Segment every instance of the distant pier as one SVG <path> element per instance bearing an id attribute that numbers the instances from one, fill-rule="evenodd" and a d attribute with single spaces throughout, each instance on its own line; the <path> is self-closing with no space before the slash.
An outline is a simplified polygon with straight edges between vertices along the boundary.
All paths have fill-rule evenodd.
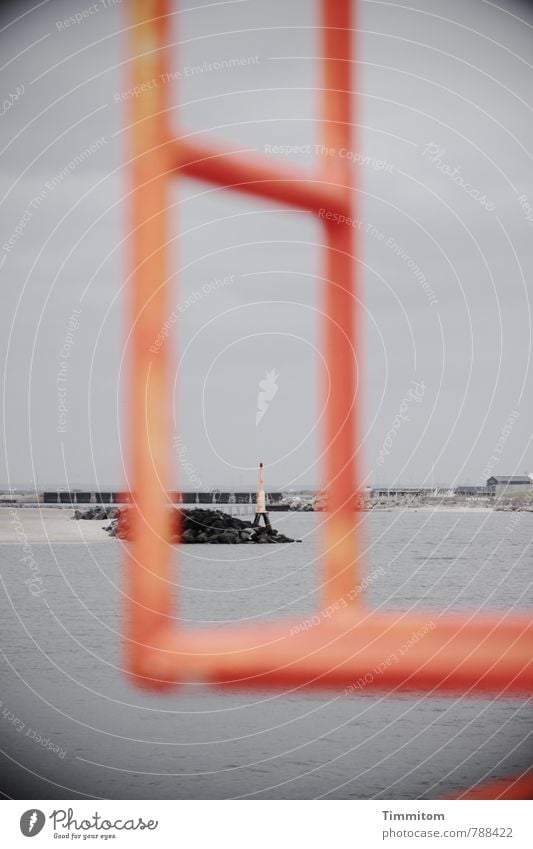
<path id="1" fill-rule="evenodd" d="M 132 494 L 126 491 L 64 491 L 58 490 L 56 491 L 46 491 L 35 498 L 40 502 L 48 505 L 59 504 L 70 505 L 91 504 L 123 504 L 132 503 Z M 213 491 L 187 492 L 170 492 L 170 502 L 178 504 L 189 504 L 216 505 L 239 504 L 243 505 L 256 503 L 256 492 L 225 492 L 214 490 Z M 268 492 L 265 497 L 270 509 L 275 509 L 283 506 L 283 492 Z"/>

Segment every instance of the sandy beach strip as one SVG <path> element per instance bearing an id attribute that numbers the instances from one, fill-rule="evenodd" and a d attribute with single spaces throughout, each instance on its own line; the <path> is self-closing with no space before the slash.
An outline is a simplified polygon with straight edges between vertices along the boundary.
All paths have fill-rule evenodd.
<path id="1" fill-rule="evenodd" d="M 111 544 L 117 542 L 102 529 L 109 524 L 110 520 L 103 520 L 77 521 L 72 519 L 74 511 L 71 507 L 61 508 L 42 506 L 20 507 L 16 505 L 8 505 L 0 507 L 0 544 L 53 543 L 76 543 L 91 544 L 98 542 Z"/>

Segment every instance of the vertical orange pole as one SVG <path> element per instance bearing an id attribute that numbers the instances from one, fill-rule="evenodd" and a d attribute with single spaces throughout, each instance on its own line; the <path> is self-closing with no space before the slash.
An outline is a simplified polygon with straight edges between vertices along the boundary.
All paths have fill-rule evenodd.
<path id="1" fill-rule="evenodd" d="M 168 502 L 170 451 L 168 355 L 164 345 L 156 355 L 149 351 L 168 315 L 167 220 L 169 168 L 162 145 L 166 138 L 166 86 L 158 84 L 148 88 L 130 100 L 131 176 L 133 187 L 130 243 L 133 266 L 131 270 L 130 308 L 128 320 L 132 350 L 129 379 L 129 441 L 131 480 L 134 501 L 131 511 L 132 542 L 128 545 L 126 570 L 128 585 L 126 649 L 128 666 L 137 677 L 145 672 L 143 647 L 157 630 L 168 623 L 171 598 L 168 583 L 171 568 L 170 517 Z M 132 0 L 132 55 L 129 88 L 160 78 L 165 69 L 164 52 L 167 8 L 165 0 Z"/>
<path id="2" fill-rule="evenodd" d="M 325 475 L 328 494 L 328 513 L 325 521 L 324 542 L 325 571 L 323 601 L 327 607 L 342 598 L 351 604 L 350 591 L 358 581 L 356 562 L 358 554 L 355 507 L 358 478 L 355 461 L 356 427 L 355 404 L 356 344 L 355 311 L 356 281 L 354 257 L 356 248 L 355 229 L 350 225 L 329 220 L 325 222 L 327 246 L 326 257 L 324 311 L 325 356 L 329 374 L 330 394 L 325 417 L 326 463 Z M 355 220 L 353 164 L 338 155 L 341 149 L 353 150 L 352 119 L 351 53 L 352 27 L 351 0 L 322 0 L 324 94 L 323 99 L 322 144 L 336 152 L 325 157 L 325 178 L 343 184 L 346 188 L 346 208 L 341 212 Z"/>

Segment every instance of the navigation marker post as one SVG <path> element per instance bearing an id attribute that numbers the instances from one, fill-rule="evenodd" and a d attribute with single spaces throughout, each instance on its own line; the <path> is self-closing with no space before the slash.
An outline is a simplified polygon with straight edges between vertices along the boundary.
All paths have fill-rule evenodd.
<path id="1" fill-rule="evenodd" d="M 253 524 L 254 528 L 259 526 L 261 517 L 263 517 L 265 526 L 269 533 L 272 533 L 272 528 L 267 510 L 266 509 L 266 502 L 264 486 L 263 463 L 259 462 L 259 484 L 256 499 L 256 512 Z"/>

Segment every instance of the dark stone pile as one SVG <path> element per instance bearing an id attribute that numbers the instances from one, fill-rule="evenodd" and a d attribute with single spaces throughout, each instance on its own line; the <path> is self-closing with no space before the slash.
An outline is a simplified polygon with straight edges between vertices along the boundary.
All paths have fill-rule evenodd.
<path id="1" fill-rule="evenodd" d="M 192 509 L 174 510 L 175 517 L 172 542 L 180 542 L 188 544 L 249 544 L 253 543 L 266 544 L 300 542 L 284 535 L 275 529 L 268 531 L 264 526 L 254 527 L 251 522 L 242 520 L 222 511 L 198 508 Z M 116 536 L 122 539 L 130 539 L 130 531 L 128 510 L 124 509 L 119 511 L 117 516 L 105 530 L 112 536 Z M 179 519 L 181 515 L 181 540 L 179 536 Z"/>
<path id="2" fill-rule="evenodd" d="M 113 507 L 108 507 L 101 505 L 97 505 L 85 511 L 75 510 L 72 518 L 78 520 L 96 520 L 115 519 L 118 515 L 120 511 L 119 508 Z"/>

